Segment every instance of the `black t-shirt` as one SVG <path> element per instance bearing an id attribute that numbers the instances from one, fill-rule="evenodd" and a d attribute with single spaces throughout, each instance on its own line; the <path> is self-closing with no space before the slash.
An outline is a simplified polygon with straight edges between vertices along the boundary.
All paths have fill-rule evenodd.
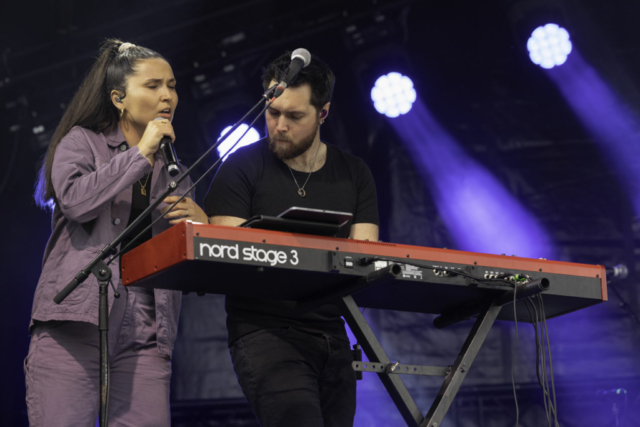
<path id="1" fill-rule="evenodd" d="M 131 211 L 127 226 L 131 225 L 150 205 L 150 182 L 152 177 L 152 173 L 150 173 L 140 180 L 135 182 L 132 188 L 132 192 Z M 148 215 L 130 232 L 120 244 L 120 248 L 124 248 L 139 234 L 152 223 L 151 215 Z M 134 242 L 130 248 L 123 252 L 121 256 L 150 239 L 152 238 L 152 229 L 150 228 Z M 130 287 L 133 291 L 150 295 L 154 295 L 153 289 L 149 289 L 138 287 Z M 144 194 L 142 191 L 142 183 L 145 183 L 145 189 Z M 155 316 L 155 309 L 152 314 Z"/>
<path id="2" fill-rule="evenodd" d="M 287 165 L 276 157 L 268 148 L 268 140 L 264 139 L 254 144 L 241 148 L 227 158 L 216 174 L 205 200 L 205 210 L 208 216 L 232 216 L 247 219 L 258 214 L 276 216 L 293 206 L 348 212 L 353 213 L 353 220 L 342 228 L 339 237 L 348 237 L 351 223 L 379 223 L 375 185 L 371 172 L 362 160 L 327 143 L 327 158 L 322 168 L 312 174 L 294 171 L 297 182 L 301 185 L 310 177 L 305 187 L 306 197 L 298 196 L 298 188 Z M 314 333 L 326 333 L 347 340 L 343 322 L 335 305 L 326 305 L 312 312 L 296 316 L 289 314 L 296 302 L 260 298 L 226 297 L 228 343 L 246 334 L 260 329 L 271 328 L 293 327 Z"/>
<path id="3" fill-rule="evenodd" d="M 134 222 L 143 211 L 149 207 L 150 203 L 150 182 L 152 177 L 151 173 L 139 180 L 135 182 L 132 189 L 132 199 L 130 216 L 127 225 L 129 225 Z M 120 248 L 124 248 L 130 241 L 152 223 L 151 215 L 148 215 L 129 233 L 121 243 Z M 152 238 L 152 231 L 150 227 L 141 237 L 137 239 L 127 252 Z M 142 193 L 142 187 L 141 183 L 146 183 L 145 188 L 145 194 Z"/>

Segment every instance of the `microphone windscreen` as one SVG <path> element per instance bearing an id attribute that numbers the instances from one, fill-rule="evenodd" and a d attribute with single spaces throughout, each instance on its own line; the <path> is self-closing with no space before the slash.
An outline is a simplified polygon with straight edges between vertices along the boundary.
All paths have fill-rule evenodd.
<path id="1" fill-rule="evenodd" d="M 308 66 L 311 60 L 311 55 L 308 50 L 307 50 L 303 48 L 298 48 L 292 52 L 291 59 L 299 58 L 303 60 L 304 66 L 302 67 L 304 67 Z"/>

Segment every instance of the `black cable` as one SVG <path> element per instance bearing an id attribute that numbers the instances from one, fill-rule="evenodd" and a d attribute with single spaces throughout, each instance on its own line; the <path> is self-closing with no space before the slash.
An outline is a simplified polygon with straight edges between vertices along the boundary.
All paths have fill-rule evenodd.
<path id="1" fill-rule="evenodd" d="M 539 349 L 540 343 L 537 326 L 538 324 L 538 315 L 535 306 L 531 297 L 529 297 L 524 300 L 526 306 L 529 313 L 529 317 L 533 326 L 535 335 L 536 357 L 536 376 L 538 383 L 542 386 L 540 379 L 539 364 Z"/>
<path id="2" fill-rule="evenodd" d="M 548 425 L 551 426 L 550 415 L 550 409 L 548 403 L 548 392 L 544 380 L 545 372 L 542 373 L 542 379 L 541 376 L 541 366 L 545 366 L 541 359 L 545 356 L 542 352 L 542 344 L 540 335 L 541 331 L 539 331 L 540 323 L 539 312 L 532 298 L 531 297 L 527 299 L 527 304 L 531 304 L 531 308 L 535 314 L 535 319 L 533 323 L 535 335 L 536 351 L 536 374 L 538 382 L 543 392 L 543 402 L 545 409 L 545 413 L 547 416 Z M 531 316 L 531 309 L 530 314 Z"/>
<path id="3" fill-rule="evenodd" d="M 629 304 L 627 302 L 617 288 L 612 282 L 607 283 L 608 289 L 614 293 L 620 301 L 620 307 L 626 311 L 635 321 L 638 327 L 640 324 L 640 320 Z"/>
<path id="4" fill-rule="evenodd" d="M 541 323 L 541 314 L 537 300 L 532 299 L 532 303 L 535 310 L 537 319 L 536 328 L 537 345 L 536 349 L 537 353 L 537 371 L 538 381 L 543 392 L 543 400 L 548 427 L 551 427 L 551 411 L 549 407 L 550 400 L 548 394 L 546 375 L 546 363 L 545 365 L 546 357 L 544 347 L 544 340 L 543 331 Z"/>
<path id="5" fill-rule="evenodd" d="M 517 351 L 518 335 L 517 308 L 516 310 L 516 293 L 514 289 L 513 307 L 515 327 L 515 338 L 514 345 L 512 353 L 511 368 L 511 376 L 513 393 L 516 410 L 516 427 L 520 426 L 519 425 L 519 409 L 516 391 L 515 380 L 515 356 Z"/>
<path id="6" fill-rule="evenodd" d="M 541 388 L 544 389 L 544 387 L 540 378 L 540 336 L 538 333 L 538 321 L 539 323 L 538 311 L 531 296 L 524 301 L 527 303 L 527 308 L 529 311 L 529 315 L 531 318 L 531 323 L 533 326 L 533 331 L 535 332 L 536 352 L 536 377 Z M 528 307 L 530 303 L 531 307 Z"/>
<path id="7" fill-rule="evenodd" d="M 546 314 L 544 314 L 544 307 L 542 299 L 537 299 L 538 307 L 532 301 L 531 304 L 536 313 L 536 336 L 537 358 L 536 373 L 537 371 L 538 381 L 543 391 L 543 400 L 547 417 L 548 425 L 552 427 L 552 417 L 556 427 L 558 427 L 557 416 L 557 410 L 555 400 L 555 389 L 551 390 L 549 386 L 549 378 L 547 374 L 546 361 L 547 353 L 550 354 L 550 345 L 548 339 L 545 342 L 545 336 L 548 338 L 547 330 L 545 329 L 546 321 Z M 542 371 L 542 378 L 540 378 L 540 374 L 539 367 Z M 551 366 L 551 377 L 553 375 Z M 539 335 L 537 329 L 540 328 Z M 538 311 L 540 315 L 538 318 Z"/>
<path id="8" fill-rule="evenodd" d="M 545 408 L 545 412 L 547 415 L 548 426 L 552 427 L 551 418 L 553 416 L 557 426 L 557 410 L 555 406 L 551 401 L 551 397 L 549 393 L 548 382 L 544 383 L 541 378 L 540 367 L 542 364 L 541 357 L 545 357 L 542 351 L 542 346 L 541 337 L 538 328 L 542 329 L 541 320 L 539 316 L 538 309 L 535 304 L 532 297 L 525 299 L 535 333 L 536 351 L 536 373 L 538 382 L 543 392 L 543 401 Z M 546 382 L 546 368 L 545 366 L 544 378 Z"/>
<path id="9" fill-rule="evenodd" d="M 548 354 L 549 360 L 549 368 L 551 380 L 551 389 L 553 396 L 553 412 L 555 424 L 556 427 L 560 427 L 557 418 L 557 404 L 555 388 L 553 370 L 551 350 L 550 341 L 548 330 L 546 322 L 546 316 L 542 297 L 539 293 L 537 296 L 541 309 L 543 322 L 547 343 Z"/>
<path id="10" fill-rule="evenodd" d="M 536 355 L 536 376 L 539 384 L 542 389 L 544 389 L 540 376 L 540 339 L 538 331 L 538 324 L 539 320 L 538 313 L 537 309 L 531 297 L 525 299 L 532 323 L 533 328 L 535 333 Z"/>
<path id="11" fill-rule="evenodd" d="M 110 362 L 107 366 L 107 391 L 105 407 L 104 422 L 105 426 L 108 426 L 108 413 L 110 394 L 111 383 L 110 370 Z M 107 349 L 107 353 L 109 351 L 108 347 Z"/>
<path id="12" fill-rule="evenodd" d="M 111 362 L 107 366 L 107 391 L 105 409 L 106 410 L 105 417 L 105 426 L 108 426 L 108 413 L 110 394 L 111 383 L 110 372 L 110 368 Z M 119 298 L 120 294 L 116 290 L 111 279 L 109 279 L 109 283 L 113 289 L 115 298 Z M 107 352 L 109 352 L 109 348 L 107 348 Z M 107 336 L 107 343 L 108 341 L 108 334 Z M 109 363 L 111 360 L 109 357 Z"/>
<path id="13" fill-rule="evenodd" d="M 549 381 L 547 372 L 546 355 L 547 353 L 545 335 L 545 331 L 543 327 L 544 314 L 540 305 L 540 301 L 536 299 L 540 315 L 540 321 L 538 325 L 540 329 L 541 347 L 541 364 L 542 378 L 543 390 L 545 402 L 545 406 L 548 424 L 550 426 L 552 426 L 551 421 L 552 414 L 554 411 L 549 392 Z"/>

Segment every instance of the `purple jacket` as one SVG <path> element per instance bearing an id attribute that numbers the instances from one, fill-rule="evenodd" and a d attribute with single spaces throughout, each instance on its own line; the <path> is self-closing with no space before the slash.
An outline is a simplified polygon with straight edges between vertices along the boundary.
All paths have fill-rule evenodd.
<path id="1" fill-rule="evenodd" d="M 63 138 L 56 150 L 52 172 L 52 181 L 58 201 L 52 214 L 52 234 L 45 249 L 42 272 L 35 293 L 30 327 L 34 321 L 65 320 L 89 322 L 98 325 L 98 282 L 92 274 L 58 306 L 53 300 L 54 296 L 109 243 L 126 228 L 130 215 L 133 184 L 153 170 L 150 198 L 151 203 L 159 197 L 170 181 L 161 156 L 156 152 L 154 167 L 141 155 L 137 147 L 128 148 L 119 125 L 116 130 L 107 135 L 95 133 L 85 128 L 75 127 Z M 181 292 L 155 289 L 155 299 L 158 351 L 163 354 L 171 355 L 176 334 L 181 300 Z M 120 281 L 120 260 L 111 263 L 112 281 L 116 286 Z M 163 219 L 153 226 L 151 233 L 155 236 L 170 227 L 168 220 Z M 182 194 L 192 183 L 187 178 L 172 195 Z M 152 221 L 159 217 L 163 204 L 152 213 Z M 113 292 L 109 290 L 108 297 L 110 311 L 113 303 Z"/>

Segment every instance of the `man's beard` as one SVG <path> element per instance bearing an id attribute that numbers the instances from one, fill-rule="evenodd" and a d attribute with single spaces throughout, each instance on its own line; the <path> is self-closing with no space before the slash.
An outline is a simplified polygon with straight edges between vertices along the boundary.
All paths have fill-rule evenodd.
<path id="1" fill-rule="evenodd" d="M 312 145 L 318 131 L 319 125 L 319 121 L 314 127 L 314 129 L 306 136 L 301 139 L 298 143 L 294 143 L 288 138 L 282 137 L 277 134 L 269 137 L 269 149 L 281 160 L 289 160 L 298 157 L 307 151 Z M 285 145 L 276 143 L 273 139 L 288 141 L 289 143 Z"/>

